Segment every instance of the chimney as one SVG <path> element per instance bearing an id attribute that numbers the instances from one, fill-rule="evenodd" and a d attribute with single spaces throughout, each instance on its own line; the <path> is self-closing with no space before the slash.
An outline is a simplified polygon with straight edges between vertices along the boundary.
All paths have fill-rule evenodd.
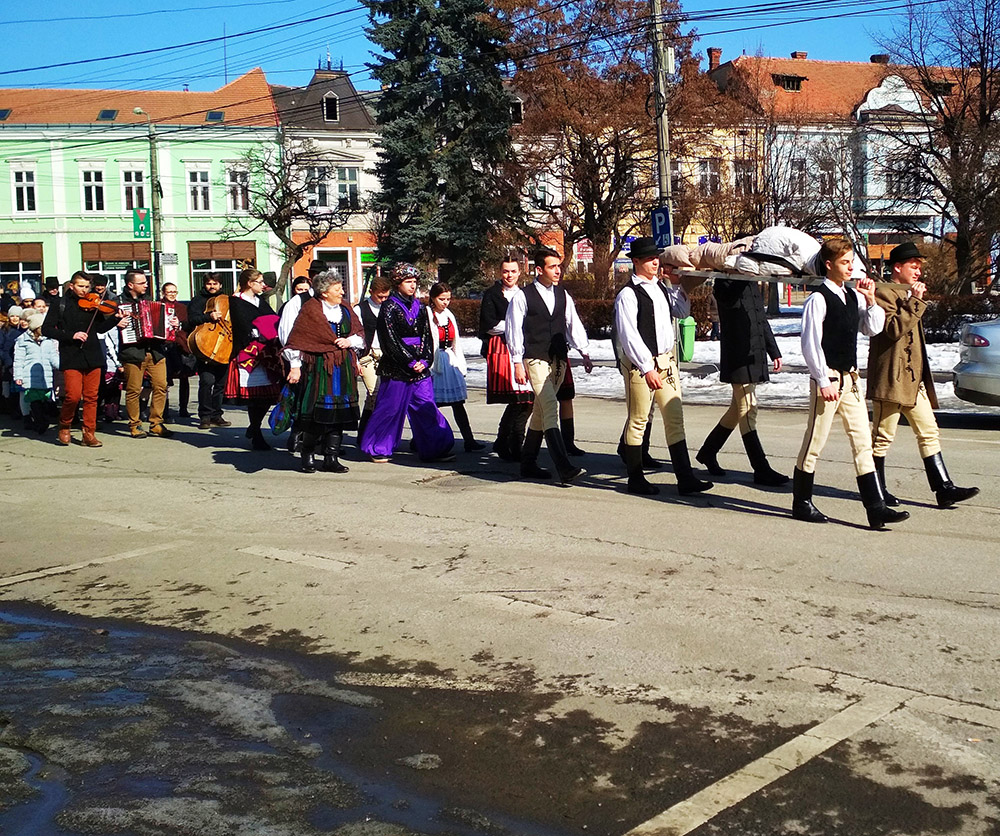
<path id="1" fill-rule="evenodd" d="M 804 51 L 794 51 L 790 54 L 792 59 L 801 60 L 806 60 L 808 53 Z"/>
<path id="2" fill-rule="evenodd" d="M 722 48 L 714 47 L 710 47 L 707 49 L 708 63 L 708 71 L 710 72 L 715 70 L 720 66 L 721 60 Z"/>
<path id="3" fill-rule="evenodd" d="M 888 65 L 890 57 L 888 54 L 874 54 L 870 56 L 870 62 L 874 64 Z"/>

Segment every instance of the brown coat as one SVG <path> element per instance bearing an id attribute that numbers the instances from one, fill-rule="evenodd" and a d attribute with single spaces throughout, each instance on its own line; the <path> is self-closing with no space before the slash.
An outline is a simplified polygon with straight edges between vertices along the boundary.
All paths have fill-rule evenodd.
<path id="1" fill-rule="evenodd" d="M 887 312 L 884 331 L 870 339 L 867 379 L 867 396 L 869 400 L 896 403 L 904 407 L 915 406 L 919 384 L 923 382 L 932 407 L 937 408 L 938 404 L 926 350 L 922 318 L 927 306 L 924 301 L 908 295 L 908 286 L 901 284 L 879 284 L 876 288 L 876 302 Z"/>

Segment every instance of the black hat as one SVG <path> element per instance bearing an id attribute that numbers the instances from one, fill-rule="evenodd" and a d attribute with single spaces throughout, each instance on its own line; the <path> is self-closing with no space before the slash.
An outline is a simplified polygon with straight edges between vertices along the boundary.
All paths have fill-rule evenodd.
<path id="1" fill-rule="evenodd" d="M 60 281 L 57 277 L 53 276 L 45 277 L 44 286 L 46 290 L 58 289 L 60 286 Z"/>
<path id="2" fill-rule="evenodd" d="M 639 237 L 632 242 L 628 256 L 633 259 L 642 259 L 660 255 L 662 251 L 657 245 L 655 239 L 651 237 Z"/>
<path id="3" fill-rule="evenodd" d="M 890 253 L 888 263 L 891 265 L 895 263 L 904 262 L 914 258 L 921 259 L 925 258 L 919 251 L 916 245 L 912 242 L 905 242 L 893 248 Z"/>
<path id="4" fill-rule="evenodd" d="M 324 272 L 328 269 L 328 265 L 325 261 L 316 259 L 312 261 L 309 267 L 309 273 L 311 274 L 320 272 Z"/>

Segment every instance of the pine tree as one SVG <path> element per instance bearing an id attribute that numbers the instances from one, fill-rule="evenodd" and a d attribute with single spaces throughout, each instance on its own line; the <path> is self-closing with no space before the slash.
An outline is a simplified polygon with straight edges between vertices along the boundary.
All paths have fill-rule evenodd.
<path id="1" fill-rule="evenodd" d="M 369 68 L 383 87 L 377 117 L 381 133 L 381 148 L 375 170 L 382 186 L 371 207 L 381 218 L 378 249 L 381 257 L 432 266 L 441 258 L 452 263 L 452 283 L 460 286 L 478 277 L 492 234 L 519 216 L 517 191 L 508 187 L 505 173 L 512 157 L 510 133 L 512 98 L 505 89 L 500 68 L 506 59 L 504 27 L 482 0 L 365 0 L 372 23 L 369 36 L 383 53 Z"/>

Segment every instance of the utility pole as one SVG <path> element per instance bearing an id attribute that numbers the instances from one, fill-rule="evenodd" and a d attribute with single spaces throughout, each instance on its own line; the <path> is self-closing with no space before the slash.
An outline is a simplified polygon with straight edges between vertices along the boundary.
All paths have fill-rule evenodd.
<path id="1" fill-rule="evenodd" d="M 670 154 L 667 103 L 668 75 L 674 72 L 673 49 L 666 46 L 663 28 L 663 18 L 661 0 L 650 0 L 652 33 L 653 38 L 655 111 L 657 126 L 658 178 L 660 206 L 666 208 L 668 214 L 671 237 L 673 232 L 672 218 L 673 214 L 670 169 Z"/>
<path id="2" fill-rule="evenodd" d="M 152 238 L 151 242 L 152 258 L 153 298 L 158 299 L 160 295 L 161 275 L 161 264 L 160 251 L 162 247 L 161 218 L 161 194 L 158 173 L 158 160 L 155 125 L 151 122 L 151 117 L 141 107 L 137 107 L 132 110 L 137 115 L 145 116 L 147 123 L 150 160 L 152 225 L 151 226 Z"/>

